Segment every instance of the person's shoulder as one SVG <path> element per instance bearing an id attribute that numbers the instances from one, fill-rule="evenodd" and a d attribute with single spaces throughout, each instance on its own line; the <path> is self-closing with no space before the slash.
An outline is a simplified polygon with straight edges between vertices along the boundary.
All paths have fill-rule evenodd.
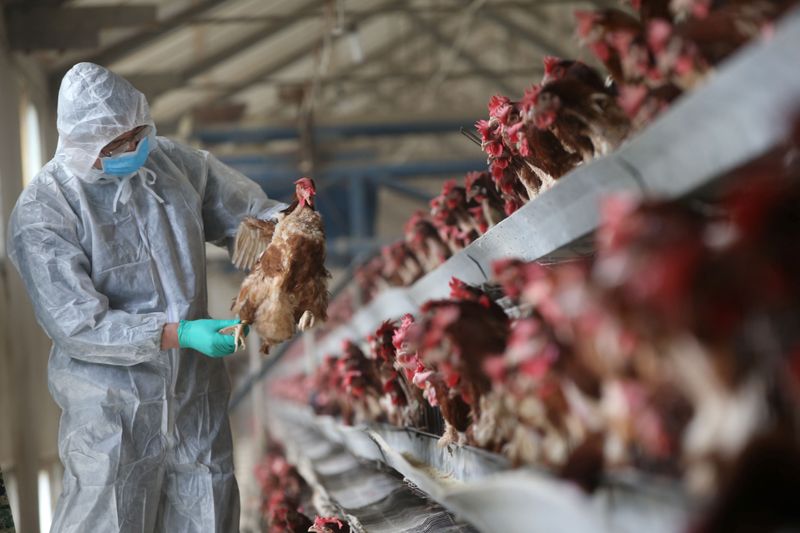
<path id="1" fill-rule="evenodd" d="M 55 160 L 51 160 L 37 173 L 25 187 L 20 196 L 20 200 L 32 201 L 38 198 L 60 196 L 61 191 L 72 178 L 70 174 Z"/>
<path id="2" fill-rule="evenodd" d="M 158 148 L 168 156 L 186 158 L 190 158 L 205 157 L 206 152 L 189 146 L 177 140 L 167 137 L 157 136 L 156 141 Z"/>
<path id="3" fill-rule="evenodd" d="M 174 139 L 163 137 L 157 137 L 156 140 L 160 156 L 165 158 L 174 166 L 173 168 L 178 169 L 189 182 L 196 191 L 202 191 L 207 174 L 208 164 L 208 152 L 191 147 Z"/>
<path id="4" fill-rule="evenodd" d="M 68 172 L 55 160 L 50 160 L 25 187 L 18 198 L 14 211 L 15 216 L 24 218 L 34 222 L 41 219 L 43 210 L 52 211 L 61 211 L 70 207 L 66 197 L 68 184 L 76 178 Z"/>

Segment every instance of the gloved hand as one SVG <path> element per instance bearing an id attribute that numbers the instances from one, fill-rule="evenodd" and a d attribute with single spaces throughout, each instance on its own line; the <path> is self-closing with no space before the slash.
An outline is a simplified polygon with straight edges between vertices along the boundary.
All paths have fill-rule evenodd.
<path id="1" fill-rule="evenodd" d="M 208 319 L 201 319 L 191 321 L 181 320 L 177 329 L 179 345 L 183 348 L 191 348 L 212 357 L 223 357 L 236 351 L 234 336 L 221 333 L 218 331 L 224 328 L 238 325 L 241 321 L 237 319 L 222 320 Z M 244 331 L 245 337 L 249 332 L 249 328 L 245 326 Z"/>

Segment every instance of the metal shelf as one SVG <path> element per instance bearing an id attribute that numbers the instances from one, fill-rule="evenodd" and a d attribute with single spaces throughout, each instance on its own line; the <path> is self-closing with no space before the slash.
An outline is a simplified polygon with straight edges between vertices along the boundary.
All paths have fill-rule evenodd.
<path id="1" fill-rule="evenodd" d="M 346 446 L 337 438 L 332 438 L 332 425 L 315 425 L 307 410 L 279 404 L 280 416 L 274 413 L 267 415 L 273 432 L 285 445 L 287 460 L 295 466 L 314 492 L 314 502 L 319 511 L 329 515 L 340 514 L 346 517 L 354 531 L 387 532 L 405 531 L 419 533 L 446 531 L 452 533 L 474 533 L 476 529 L 455 518 L 451 512 L 432 501 L 416 487 L 404 481 L 402 477 L 384 466 L 368 438 L 362 434 L 352 433 Z M 358 443 L 359 434 L 365 440 Z"/>
<path id="2" fill-rule="evenodd" d="M 775 148 L 786 136 L 792 114 L 800 111 L 800 69 L 797 61 L 800 48 L 800 10 L 795 9 L 780 22 L 771 38 L 750 44 L 727 63 L 704 86 L 678 101 L 670 110 L 612 154 L 575 169 L 551 188 L 410 287 L 386 290 L 354 315 L 349 323 L 332 331 L 307 351 L 310 359 L 340 352 L 342 340 L 362 341 L 384 320 L 415 312 L 426 300 L 448 296 L 449 279 L 454 275 L 469 283 L 483 283 L 491 276 L 491 263 L 502 258 L 553 261 L 592 253 L 590 235 L 600 222 L 600 200 L 609 193 L 624 191 L 649 198 L 677 199 L 712 187 L 721 175 Z M 308 409 L 282 404 L 275 406 L 272 421 L 277 426 L 306 426 L 363 460 L 377 461 L 394 469 L 432 499 L 483 531 L 526 532 L 671 532 L 685 529 L 691 507 L 679 487 L 631 473 L 627 482 L 618 476 L 590 496 L 542 471 L 525 468 L 512 470 L 502 457 L 468 447 L 436 448 L 437 437 L 410 430 L 383 426 L 347 427 L 330 418 L 314 416 Z M 283 371 L 297 371 L 297 360 Z"/>
<path id="3" fill-rule="evenodd" d="M 514 257 L 526 260 L 543 260 L 583 255 L 589 252 L 585 239 L 600 223 L 600 199 L 611 193 L 623 191 L 642 196 L 665 199 L 682 197 L 711 184 L 722 174 L 770 150 L 785 138 L 793 111 L 800 111 L 800 72 L 796 54 L 800 47 L 800 10 L 795 10 L 783 19 L 771 39 L 752 43 L 721 67 L 705 85 L 676 102 L 672 108 L 637 136 L 629 140 L 614 153 L 577 168 L 559 180 L 557 185 L 534 199 L 442 265 L 409 287 L 386 290 L 357 312 L 349 324 L 335 329 L 317 344 L 317 356 L 339 352 L 342 340 L 363 338 L 374 331 L 382 321 L 415 312 L 426 300 L 447 297 L 449 279 L 454 275 L 469 283 L 483 283 L 491 276 L 491 264 L 498 259 Z"/>
<path id="4" fill-rule="evenodd" d="M 273 405 L 272 424 L 293 452 L 308 448 L 308 442 L 291 436 L 312 433 L 317 444 L 342 448 L 363 461 L 373 461 L 388 466 L 403 476 L 408 483 L 442 506 L 481 530 L 528 533 L 567 531 L 576 533 L 637 532 L 671 533 L 684 529 L 688 522 L 688 505 L 676 483 L 659 479 L 637 480 L 633 482 L 608 481 L 592 495 L 587 495 L 578 488 L 543 471 L 530 468 L 512 469 L 503 457 L 468 446 L 439 448 L 436 443 L 439 437 L 412 430 L 395 428 L 385 425 L 345 426 L 331 417 L 314 415 L 308 407 L 279 403 Z"/>

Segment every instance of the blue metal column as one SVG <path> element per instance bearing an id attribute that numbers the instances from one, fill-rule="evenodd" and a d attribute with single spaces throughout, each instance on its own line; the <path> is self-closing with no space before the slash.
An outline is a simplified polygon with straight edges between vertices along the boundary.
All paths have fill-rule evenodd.
<path id="1" fill-rule="evenodd" d="M 351 232 L 351 236 L 357 238 L 363 238 L 369 236 L 370 233 L 367 222 L 367 210 L 365 189 L 366 185 L 365 179 L 359 175 L 353 174 L 349 176 L 349 194 L 348 198 L 350 210 Z"/>

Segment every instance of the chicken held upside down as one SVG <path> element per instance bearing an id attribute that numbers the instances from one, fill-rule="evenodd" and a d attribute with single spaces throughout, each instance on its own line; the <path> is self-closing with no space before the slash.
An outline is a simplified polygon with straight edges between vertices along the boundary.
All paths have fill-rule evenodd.
<path id="1" fill-rule="evenodd" d="M 314 207 L 315 185 L 312 179 L 304 177 L 296 181 L 295 199 L 291 205 L 281 213 L 274 227 L 262 221 L 246 220 L 240 226 L 235 245 L 234 260 L 237 266 L 251 267 L 231 308 L 240 317 L 241 324 L 229 329 L 236 337 L 237 346 L 244 344 L 243 331 L 245 326 L 252 324 L 262 341 L 261 352 L 267 354 L 270 346 L 289 339 L 299 330 L 304 331 L 325 320 L 328 301 L 327 280 L 331 277 L 325 266 L 325 235 L 321 217 Z"/>

